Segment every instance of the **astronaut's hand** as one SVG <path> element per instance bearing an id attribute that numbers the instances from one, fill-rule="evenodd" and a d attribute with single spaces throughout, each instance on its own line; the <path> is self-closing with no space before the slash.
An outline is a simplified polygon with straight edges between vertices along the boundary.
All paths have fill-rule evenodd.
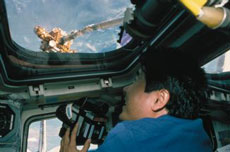
<path id="1" fill-rule="evenodd" d="M 89 150 L 91 140 L 89 139 L 85 142 L 84 147 L 83 146 L 82 150 L 78 150 L 76 147 L 76 137 L 78 128 L 78 124 L 77 123 L 72 131 L 71 136 L 72 137 L 69 137 L 70 133 L 70 129 L 68 127 L 67 131 L 66 131 L 64 136 L 61 141 L 61 147 L 59 152 L 87 152 L 88 148 Z"/>

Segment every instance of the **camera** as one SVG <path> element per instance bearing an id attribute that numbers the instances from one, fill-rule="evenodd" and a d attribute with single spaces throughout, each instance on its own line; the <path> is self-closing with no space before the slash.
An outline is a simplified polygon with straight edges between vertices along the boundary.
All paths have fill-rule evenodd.
<path id="1" fill-rule="evenodd" d="M 107 120 L 106 117 L 103 117 L 108 110 L 108 106 L 105 104 L 93 104 L 96 103 L 92 100 L 86 98 L 82 98 L 71 104 L 60 105 L 56 111 L 56 114 L 57 118 L 63 122 L 62 127 L 60 130 L 59 135 L 61 137 L 63 137 L 68 127 L 69 128 L 71 132 L 77 122 L 78 124 L 78 128 L 76 142 L 77 145 L 84 145 L 84 144 L 87 139 L 91 139 L 91 143 L 96 144 L 100 144 L 103 142 L 104 138 L 107 133 L 105 124 Z"/>

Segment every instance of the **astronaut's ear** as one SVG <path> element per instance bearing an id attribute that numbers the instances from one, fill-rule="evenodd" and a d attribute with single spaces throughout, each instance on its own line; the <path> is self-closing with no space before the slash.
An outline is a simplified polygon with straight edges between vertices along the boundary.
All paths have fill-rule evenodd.
<path id="1" fill-rule="evenodd" d="M 156 93 L 156 96 L 154 100 L 152 100 L 152 104 L 151 107 L 154 112 L 157 112 L 165 108 L 166 104 L 168 103 L 170 98 L 170 94 L 168 90 L 166 89 L 160 89 L 162 90 L 158 90 Z"/>

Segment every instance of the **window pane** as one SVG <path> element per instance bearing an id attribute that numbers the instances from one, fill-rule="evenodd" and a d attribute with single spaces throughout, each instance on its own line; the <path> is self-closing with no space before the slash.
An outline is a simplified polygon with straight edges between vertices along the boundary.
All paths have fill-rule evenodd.
<path id="1" fill-rule="evenodd" d="M 210 73 L 214 73 L 229 72 L 230 70 L 230 50 L 228 51 L 222 55 L 213 60 L 205 65 L 203 67 L 205 71 L 205 72 Z"/>
<path id="2" fill-rule="evenodd" d="M 12 39 L 17 43 L 23 47 L 35 51 L 41 51 L 40 47 L 41 43 L 41 39 L 35 34 L 34 29 L 36 26 L 40 26 L 45 29 L 48 33 L 55 28 L 60 28 L 68 34 L 75 30 L 81 30 L 89 26 L 90 26 L 117 19 L 122 18 L 126 7 L 131 6 L 130 1 L 118 0 L 114 1 L 114 0 L 58 0 L 6 0 L 7 15 L 8 17 L 10 30 Z M 108 52 L 120 47 L 120 46 L 117 42 L 118 38 L 119 28 L 122 22 L 118 22 L 114 23 L 109 22 L 105 28 L 100 27 L 95 30 L 95 27 L 89 30 L 85 30 L 86 32 L 82 34 L 82 33 L 74 39 L 71 49 L 80 52 L 89 53 Z"/>
<path id="3" fill-rule="evenodd" d="M 39 121 L 35 122 L 30 125 L 29 132 L 27 147 L 27 149 L 31 151 L 31 152 L 35 152 L 39 151 L 39 146 L 42 139 L 47 140 L 43 142 L 46 144 L 47 150 L 48 151 L 57 148 L 59 149 L 59 146 L 61 139 L 58 135 L 62 124 L 58 119 L 47 119 L 49 120 Z M 42 138 L 43 134 L 45 136 Z"/>

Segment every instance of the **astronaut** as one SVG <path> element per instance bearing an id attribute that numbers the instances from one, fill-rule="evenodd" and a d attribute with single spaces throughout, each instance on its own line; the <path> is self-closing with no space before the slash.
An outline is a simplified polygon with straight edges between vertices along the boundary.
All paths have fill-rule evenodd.
<path id="1" fill-rule="evenodd" d="M 42 38 L 40 49 L 46 52 L 52 52 L 69 53 L 76 53 L 77 51 L 78 50 L 74 50 L 70 49 L 71 46 L 73 42 L 73 40 L 62 41 L 63 37 L 67 36 L 67 33 L 61 29 L 59 28 L 53 28 L 51 32 L 48 33 L 44 28 L 40 26 L 36 26 L 34 29 L 34 31 L 41 40 Z"/>

